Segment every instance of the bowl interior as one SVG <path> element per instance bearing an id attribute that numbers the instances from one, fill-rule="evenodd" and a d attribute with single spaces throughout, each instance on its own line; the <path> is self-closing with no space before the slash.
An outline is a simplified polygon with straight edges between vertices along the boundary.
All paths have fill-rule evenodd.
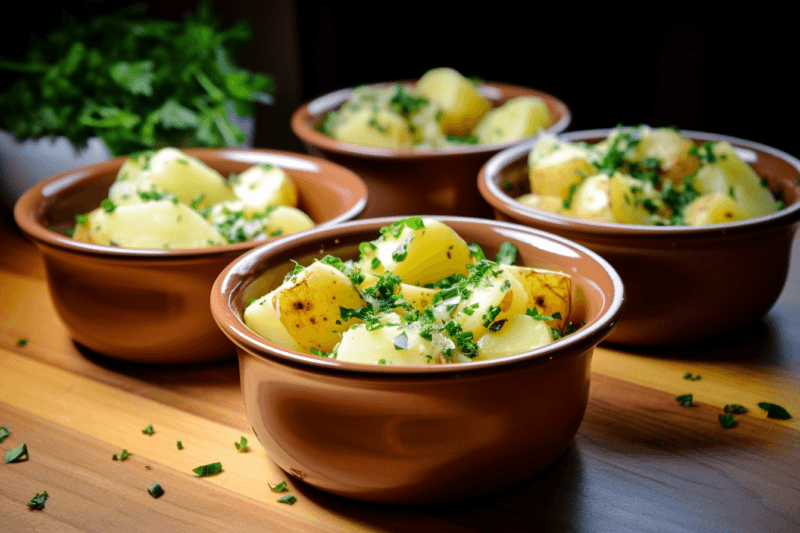
<path id="1" fill-rule="evenodd" d="M 295 267 L 294 261 L 304 265 L 330 254 L 346 260 L 358 258 L 358 244 L 378 237 L 380 228 L 394 222 L 397 218 L 385 218 L 346 223 L 336 228 L 322 228 L 261 247 L 247 254 L 229 266 L 218 279 L 212 294 L 212 310 L 218 322 L 233 340 L 253 353 L 312 365 L 351 369 L 368 367 L 371 372 L 405 372 L 416 367 L 393 367 L 345 363 L 289 350 L 262 338 L 245 327 L 241 317 L 247 301 L 267 293 L 281 284 L 285 275 Z M 469 243 L 479 243 L 488 258 L 493 258 L 503 242 L 511 241 L 520 249 L 516 264 L 566 272 L 572 276 L 572 310 L 569 319 L 577 325 L 586 322 L 577 332 L 556 343 L 528 353 L 501 359 L 470 363 L 467 367 L 491 366 L 525 358 L 532 353 L 552 355 L 567 344 L 598 343 L 610 331 L 621 313 L 624 298 L 622 284 L 616 272 L 607 263 L 592 252 L 569 241 L 532 229 L 500 222 L 456 217 L 435 217 L 449 226 Z M 450 367 L 463 365 L 423 366 L 425 372 L 446 371 Z"/>

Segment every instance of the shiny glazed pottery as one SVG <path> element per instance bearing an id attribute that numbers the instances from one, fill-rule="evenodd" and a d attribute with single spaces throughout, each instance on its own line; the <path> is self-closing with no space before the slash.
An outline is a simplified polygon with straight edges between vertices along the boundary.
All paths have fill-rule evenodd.
<path id="1" fill-rule="evenodd" d="M 527 183 L 527 157 L 535 142 L 529 142 L 515 146 L 495 156 L 482 168 L 478 180 L 479 191 L 491 205 L 498 220 L 510 221 L 557 234 L 581 244 L 601 255 L 618 271 L 624 282 L 628 297 L 625 316 L 607 340 L 614 343 L 637 345 L 656 345 L 695 341 L 730 331 L 766 314 L 780 295 L 787 278 L 792 245 L 800 216 L 800 186 L 797 182 L 800 171 L 800 160 L 786 153 L 764 145 L 728 136 L 690 131 L 680 131 L 698 145 L 708 141 L 728 141 L 788 207 L 767 216 L 732 223 L 703 226 L 644 226 L 586 221 L 530 208 L 516 201 L 505 191 L 522 191 Z M 588 130 L 559 135 L 563 141 L 595 143 L 607 137 L 611 130 Z"/>
<path id="2" fill-rule="evenodd" d="M 125 158 L 117 158 L 60 174 L 32 187 L 17 202 L 14 213 L 17 224 L 43 253 L 49 289 L 55 308 L 75 341 L 93 350 L 118 359 L 146 363 L 192 363 L 234 357 L 234 347 L 219 330 L 210 313 L 208 298 L 216 276 L 236 257 L 266 241 L 247 242 L 213 247 L 177 250 L 151 249 L 129 249 L 83 243 L 67 237 L 64 232 L 74 226 L 74 215 L 93 210 L 106 196 Z M 317 224 L 336 224 L 356 217 L 366 204 L 366 186 L 355 174 L 332 163 L 311 157 L 276 151 L 224 149 L 220 150 L 184 150 L 187 154 L 199 159 L 226 176 L 261 162 L 283 167 L 298 187 L 299 205 Z"/>
<path id="3" fill-rule="evenodd" d="M 300 107 L 293 115 L 291 122 L 292 129 L 305 145 L 310 154 L 327 159 L 353 170 L 367 182 L 369 193 L 368 205 L 360 218 L 426 213 L 447 215 L 491 217 L 491 211 L 476 189 L 474 179 L 482 165 L 493 155 L 519 141 L 484 145 L 468 145 L 443 149 L 393 149 L 370 147 L 336 140 L 315 129 L 324 120 L 325 114 L 338 108 L 349 99 L 353 92 L 352 87 L 324 95 Z M 551 95 L 529 88 L 492 82 L 483 82 L 477 89 L 497 107 L 515 96 L 535 96 L 545 101 L 554 123 L 545 131 L 556 133 L 564 131 L 571 121 L 571 112 L 565 104 Z M 377 88 L 392 85 L 383 83 L 370 86 Z M 403 82 L 410 87 L 416 82 Z"/>
<path id="4" fill-rule="evenodd" d="M 321 228 L 260 247 L 237 259 L 217 278 L 211 297 L 212 312 L 218 324 L 238 348 L 243 397 L 248 419 L 269 456 L 287 473 L 321 490 L 360 500 L 393 503 L 428 503 L 472 496 L 524 480 L 543 470 L 563 453 L 575 435 L 585 413 L 589 393 L 591 356 L 596 345 L 610 333 L 623 311 L 624 293 L 620 278 L 607 263 L 593 253 L 566 240 L 528 228 L 495 221 L 453 217 L 435 217 L 451 227 L 469 243 L 478 243 L 491 258 L 503 242 L 511 241 L 520 249 L 517 264 L 564 271 L 571 275 L 573 287 L 573 323 L 588 322 L 571 335 L 540 349 L 500 359 L 447 365 L 409 366 L 368 365 L 339 361 L 290 350 L 260 337 L 245 326 L 241 317 L 247 301 L 278 286 L 294 266 L 293 259 L 304 265 L 329 253 L 345 260 L 358 257 L 358 244 L 376 238 L 380 227 L 391 224 L 396 218 L 373 219 L 346 223 L 336 228 Z"/>

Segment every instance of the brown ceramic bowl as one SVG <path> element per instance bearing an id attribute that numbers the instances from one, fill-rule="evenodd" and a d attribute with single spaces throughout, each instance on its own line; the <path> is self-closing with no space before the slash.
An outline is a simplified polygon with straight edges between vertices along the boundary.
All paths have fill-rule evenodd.
<path id="1" fill-rule="evenodd" d="M 776 301 L 786 282 L 792 244 L 800 214 L 800 186 L 797 182 L 800 171 L 800 160 L 774 148 L 741 139 L 716 134 L 681 131 L 699 145 L 706 141 L 728 141 L 767 183 L 769 189 L 783 199 L 788 207 L 774 214 L 739 222 L 697 227 L 662 227 L 592 222 L 554 214 L 527 207 L 514 200 L 527 187 L 527 156 L 534 143 L 526 143 L 510 148 L 491 159 L 480 172 L 478 183 L 481 193 L 492 206 L 497 219 L 514 222 L 557 234 L 586 246 L 607 259 L 622 276 L 628 295 L 625 317 L 608 338 L 609 342 L 639 345 L 657 345 L 693 341 L 724 333 L 763 316 Z M 564 141 L 598 142 L 607 136 L 610 130 L 589 130 L 560 135 Z"/>
<path id="2" fill-rule="evenodd" d="M 71 170 L 39 183 L 24 194 L 15 206 L 15 219 L 25 234 L 43 253 L 50 293 L 56 309 L 75 341 L 93 350 L 116 358 L 143 363 L 190 363 L 234 357 L 234 347 L 216 326 L 210 312 L 208 298 L 217 275 L 235 258 L 265 241 L 183 250 L 128 249 L 82 243 L 65 236 L 62 232 L 74 224 L 74 215 L 95 209 L 106 196 L 124 159 L 119 158 Z M 300 207 L 318 224 L 330 225 L 354 218 L 366 205 L 366 186 L 355 174 L 330 162 L 280 151 L 223 149 L 219 150 L 185 150 L 226 176 L 232 172 L 240 172 L 256 163 L 268 163 L 284 168 L 298 186 Z"/>
<path id="3" fill-rule="evenodd" d="M 623 311 L 624 294 L 620 278 L 606 262 L 588 250 L 566 240 L 530 228 L 489 220 L 436 216 L 469 242 L 479 243 L 489 257 L 493 257 L 502 242 L 511 241 L 519 247 L 519 263 L 569 272 L 573 282 L 573 311 L 569 320 L 588 323 L 560 341 L 527 353 L 496 360 L 433 366 L 386 366 L 341 362 L 284 348 L 253 333 L 244 324 L 241 317 L 247 300 L 277 287 L 296 260 L 305 265 L 329 253 L 345 259 L 358 257 L 358 243 L 377 238 L 379 228 L 393 223 L 396 217 L 344 223 L 336 228 L 321 228 L 260 247 L 235 260 L 217 279 L 211 297 L 212 312 L 220 327 L 237 346 L 243 395 L 248 419 L 271 458 L 286 472 L 322 490 L 361 500 L 392 503 L 421 503 L 455 499 L 494 490 L 527 479 L 549 465 L 564 452 L 578 430 L 586 408 L 589 390 L 591 357 L 595 346 L 611 331 Z"/>
<path id="4" fill-rule="evenodd" d="M 389 149 L 366 146 L 336 140 L 316 130 L 327 112 L 337 109 L 349 99 L 353 92 L 352 87 L 324 95 L 300 107 L 292 116 L 291 125 L 294 132 L 305 145 L 310 154 L 327 159 L 355 171 L 367 184 L 369 192 L 368 204 L 361 218 L 428 213 L 447 215 L 491 217 L 491 210 L 475 188 L 474 179 L 482 165 L 491 157 L 514 143 L 475 145 L 442 149 Z M 545 100 L 554 122 L 546 131 L 556 133 L 564 131 L 572 120 L 570 110 L 563 102 L 548 94 L 529 88 L 492 82 L 483 82 L 478 89 L 495 107 L 516 96 L 535 96 Z M 382 83 L 369 86 L 377 88 L 388 86 L 392 83 Z M 415 82 L 405 81 L 406 86 L 415 86 Z"/>

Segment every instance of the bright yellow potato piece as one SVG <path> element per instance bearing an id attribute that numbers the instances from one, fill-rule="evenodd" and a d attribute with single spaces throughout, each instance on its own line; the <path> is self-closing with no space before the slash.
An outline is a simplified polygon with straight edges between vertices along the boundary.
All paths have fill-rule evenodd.
<path id="1" fill-rule="evenodd" d="M 513 315 L 505 318 L 498 331 L 489 331 L 477 342 L 478 354 L 472 361 L 494 359 L 527 352 L 553 342 L 553 337 L 550 328 L 545 322 L 526 315 Z"/>
<path id="2" fill-rule="evenodd" d="M 619 223 L 643 225 L 652 225 L 652 215 L 643 206 L 643 200 L 649 197 L 644 192 L 644 188 L 648 185 L 653 186 L 630 177 L 618 173 L 610 178 L 611 204 L 614 220 Z M 652 197 L 650 200 L 655 201 Z"/>
<path id="3" fill-rule="evenodd" d="M 366 304 L 348 277 L 335 268 L 316 261 L 289 279 L 290 283 L 281 287 L 274 296 L 274 307 L 282 324 L 304 350 L 314 349 L 330 352 L 341 339 L 343 333 L 353 324 L 360 322 L 357 318 L 342 321 L 340 307 L 358 309 Z"/>
<path id="4" fill-rule="evenodd" d="M 441 357 L 431 343 L 413 331 L 394 325 L 388 325 L 381 328 L 370 331 L 363 326 L 357 326 L 348 330 L 344 334 L 336 356 L 337 361 L 343 361 L 372 364 L 403 365 L 422 365 L 440 362 Z M 398 349 L 398 344 L 402 346 L 405 342 L 406 349 Z"/>
<path id="5" fill-rule="evenodd" d="M 431 304 L 435 295 L 440 289 L 429 288 L 401 283 L 395 287 L 395 294 L 401 294 L 403 298 L 412 308 L 422 311 Z M 379 277 L 369 273 L 364 273 L 365 280 L 360 284 L 360 288 L 365 289 L 372 286 L 379 281 Z"/>
<path id="6" fill-rule="evenodd" d="M 195 211 L 184 204 L 163 200 L 130 205 L 117 206 L 110 214 L 100 207 L 89 214 L 88 231 L 92 242 L 97 244 L 133 248 L 147 248 L 170 249 L 193 248 L 224 244 L 225 240 L 214 228 Z M 78 237 L 83 240 L 83 231 L 80 231 Z"/>
<path id="7" fill-rule="evenodd" d="M 391 111 L 382 109 L 374 109 L 370 107 L 365 107 L 356 111 L 335 128 L 332 135 L 339 140 L 356 144 L 384 148 L 397 148 L 411 145 L 411 133 L 408 126 L 402 117 Z"/>
<path id="8" fill-rule="evenodd" d="M 234 178 L 232 188 L 233 192 L 244 203 L 244 210 L 247 215 L 264 211 L 267 207 L 282 205 L 296 207 L 298 199 L 296 189 L 293 182 L 283 169 L 270 165 L 256 165 L 246 170 Z"/>
<path id="9" fill-rule="evenodd" d="M 468 275 L 466 265 L 472 263 L 473 259 L 465 241 L 446 225 L 433 219 L 423 219 L 424 226 L 416 230 L 406 225 L 397 238 L 388 233 L 372 243 L 376 248 L 365 253 L 359 265 L 363 271 L 378 274 L 389 271 L 400 277 L 404 283 L 412 285 L 425 285 L 454 274 Z M 376 257 L 380 263 L 377 268 L 373 268 L 373 261 Z"/>
<path id="10" fill-rule="evenodd" d="M 697 198 L 687 205 L 684 209 L 684 219 L 687 224 L 696 226 L 703 225 L 717 224 L 736 221 L 743 220 L 748 218 L 743 210 L 735 200 L 729 196 L 718 192 L 714 192 Z"/>
<path id="11" fill-rule="evenodd" d="M 149 160 L 155 152 L 153 151 L 146 151 L 134 155 L 128 156 L 123 163 L 118 172 L 116 179 L 117 182 L 124 181 L 130 181 L 134 182 L 138 181 L 143 171 L 149 164 Z"/>
<path id="12" fill-rule="evenodd" d="M 504 266 L 504 270 L 513 275 L 517 281 L 521 284 L 527 295 L 526 309 L 537 309 L 540 315 L 547 316 L 552 316 L 558 313 L 562 316 L 547 322 L 547 326 L 557 328 L 563 332 L 568 321 L 571 310 L 571 279 L 569 275 L 561 272 L 517 266 Z"/>
<path id="13" fill-rule="evenodd" d="M 655 129 L 645 128 L 640 137 L 640 141 L 635 150 L 636 160 L 647 158 L 655 158 L 661 162 L 661 175 L 663 179 L 669 179 L 676 184 L 681 183 L 684 177 L 695 173 L 699 167 L 698 159 L 690 155 L 689 150 L 695 145 L 692 141 L 670 128 L 659 128 Z"/>
<path id="14" fill-rule="evenodd" d="M 524 287 L 509 270 L 506 266 L 498 266 L 492 270 L 499 270 L 500 274 L 496 277 L 492 275 L 487 276 L 488 284 L 471 289 L 472 293 L 469 298 L 460 302 L 453 312 L 455 321 L 461 325 L 464 330 L 473 331 L 473 340 L 478 340 L 489 331 L 489 326 L 494 322 L 515 314 L 525 314 L 528 297 Z M 493 314 L 492 309 L 496 310 Z"/>
<path id="15" fill-rule="evenodd" d="M 498 143 L 509 142 L 522 139 L 548 127 L 552 121 L 547 107 L 543 100 L 537 97 L 521 96 L 510 100 L 501 106 L 488 112 L 476 127 L 474 133 L 480 143 Z"/>
<path id="16" fill-rule="evenodd" d="M 524 205 L 533 208 L 561 215 L 565 214 L 565 210 L 563 204 L 563 200 L 559 197 L 549 195 L 529 194 L 525 194 L 515 199 Z"/>
<path id="17" fill-rule="evenodd" d="M 441 107 L 441 116 L 440 123 L 443 132 L 448 135 L 468 136 L 481 119 L 491 108 L 490 102 L 479 92 L 474 84 L 455 70 L 448 68 L 436 68 L 425 73 L 420 79 L 417 85 L 417 92 L 435 102 Z"/>
<path id="18" fill-rule="evenodd" d="M 562 199 L 566 199 L 572 186 L 580 184 L 585 178 L 596 174 L 597 169 L 591 162 L 590 155 L 586 149 L 574 144 L 561 142 L 553 135 L 542 135 L 528 157 L 530 187 L 533 194 L 558 197 Z"/>
<path id="19" fill-rule="evenodd" d="M 276 293 L 286 287 L 282 286 L 265 295 L 253 302 L 245 308 L 243 315 L 245 325 L 256 333 L 273 342 L 286 348 L 299 351 L 301 348 L 280 320 L 275 309 L 274 305 Z"/>
<path id="20" fill-rule="evenodd" d="M 220 174 L 197 159 L 187 155 L 174 148 L 163 148 L 150 157 L 146 167 L 144 167 L 138 180 L 140 191 L 148 191 L 154 188 L 158 191 L 171 193 L 177 196 L 180 202 L 191 206 L 195 200 L 198 208 L 203 208 L 227 200 L 233 200 L 237 198 L 228 186 L 225 180 Z"/>
<path id="21" fill-rule="evenodd" d="M 694 185 L 701 194 L 716 192 L 733 197 L 747 219 L 766 215 L 776 211 L 775 201 L 768 189 L 762 186 L 760 179 L 750 166 L 739 158 L 734 148 L 728 142 L 719 142 L 714 145 L 713 152 L 716 160 L 712 163 L 703 164 L 697 173 Z"/>
<path id="22" fill-rule="evenodd" d="M 576 190 L 572 198 L 570 212 L 574 217 L 601 222 L 615 222 L 614 214 L 611 205 L 611 184 L 609 176 L 602 174 L 598 174 L 587 179 L 580 184 Z"/>
<path id="23" fill-rule="evenodd" d="M 111 186 L 109 190 L 108 198 L 118 206 L 142 203 L 144 201 L 139 195 L 139 183 L 132 180 L 125 180 L 123 181 L 115 181 Z"/>
<path id="24" fill-rule="evenodd" d="M 295 207 L 285 206 L 278 206 L 270 211 L 264 222 L 265 226 L 265 232 L 268 236 L 285 235 L 291 234 L 306 230 L 315 226 L 313 220 L 301 210 Z"/>

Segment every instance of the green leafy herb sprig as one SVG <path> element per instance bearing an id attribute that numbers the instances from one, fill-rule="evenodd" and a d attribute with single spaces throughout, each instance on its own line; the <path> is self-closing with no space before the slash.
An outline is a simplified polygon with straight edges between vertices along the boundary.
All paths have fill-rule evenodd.
<path id="1" fill-rule="evenodd" d="M 202 1 L 196 13 L 187 15 L 183 21 L 162 20 L 145 17 L 146 4 L 132 5 L 114 13 L 97 15 L 83 23 L 65 12 L 63 26 L 47 32 L 45 37 L 32 39 L 23 61 L 0 60 L 0 68 L 18 73 L 18 79 L 0 95 L 0 126 L 22 139 L 64 135 L 78 148 L 86 146 L 88 138 L 96 136 L 102 139 L 112 154 L 119 155 L 153 147 L 157 142 L 175 146 L 195 145 L 211 147 L 242 145 L 246 136 L 230 119 L 229 106 L 240 116 L 251 116 L 255 101 L 268 101 L 275 88 L 272 76 L 254 73 L 236 66 L 234 61 L 236 48 L 254 35 L 248 23 L 243 21 L 221 31 L 207 3 Z"/>
<path id="2" fill-rule="evenodd" d="M 46 490 L 41 493 L 37 493 L 27 504 L 30 509 L 35 510 L 40 510 L 44 509 L 45 501 L 50 497 Z"/>

